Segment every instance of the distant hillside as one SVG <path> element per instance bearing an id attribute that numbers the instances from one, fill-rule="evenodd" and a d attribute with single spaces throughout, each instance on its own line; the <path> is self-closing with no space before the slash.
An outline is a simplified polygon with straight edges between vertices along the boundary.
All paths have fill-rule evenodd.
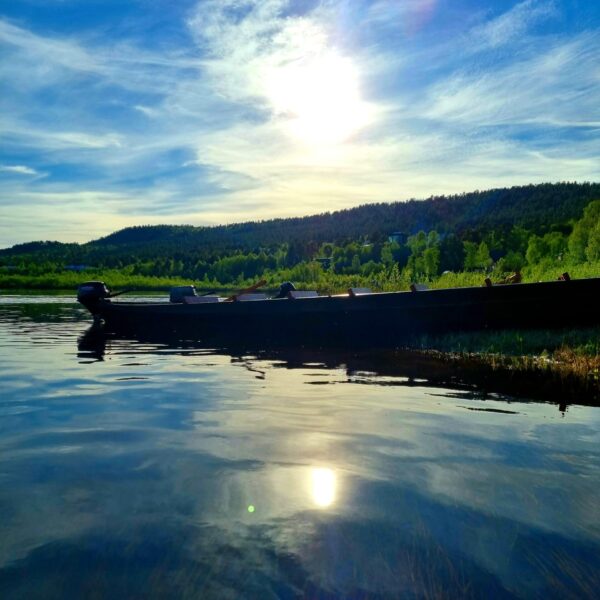
<path id="1" fill-rule="evenodd" d="M 42 260 L 63 260 L 70 263 L 96 262 L 101 258 L 111 257 L 126 262 L 134 259 L 181 254 L 216 255 L 238 250 L 247 251 L 273 247 L 283 244 L 319 244 L 323 242 L 339 242 L 354 239 L 384 240 L 393 230 L 412 235 L 420 230 L 436 230 L 441 233 L 453 233 L 463 237 L 477 237 L 477 232 L 488 232 L 492 230 L 506 230 L 518 225 L 535 232 L 544 232 L 552 226 L 561 225 L 580 218 L 584 207 L 591 201 L 600 198 L 600 183 L 559 183 L 533 185 L 473 192 L 459 195 L 433 197 L 426 200 L 389 203 L 376 203 L 339 211 L 306 217 L 269 220 L 211 227 L 175 226 L 164 225 L 130 227 L 86 244 L 61 244 L 57 242 L 31 242 L 0 251 L 3 260 L 21 255 L 37 256 Z"/>

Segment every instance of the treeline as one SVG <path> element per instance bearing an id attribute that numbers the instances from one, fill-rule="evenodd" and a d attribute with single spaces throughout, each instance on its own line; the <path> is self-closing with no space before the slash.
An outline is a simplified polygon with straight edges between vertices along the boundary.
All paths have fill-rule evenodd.
<path id="1" fill-rule="evenodd" d="M 454 234 L 461 238 L 477 237 L 483 232 L 497 230 L 505 232 L 515 225 L 537 233 L 544 232 L 554 226 L 578 219 L 589 202 L 600 197 L 600 183 L 559 183 L 523 186 L 403 202 L 370 204 L 350 209 L 299 218 L 278 219 L 213 227 L 173 226 L 166 225 L 130 227 L 86 244 L 63 244 L 56 242 L 31 242 L 0 251 L 0 256 L 35 255 L 37 259 L 110 266 L 108 262 L 130 264 L 135 259 L 152 259 L 158 256 L 183 259 L 188 254 L 209 262 L 236 251 L 249 252 L 272 251 L 284 244 L 293 245 L 304 258 L 325 242 L 342 243 L 363 239 L 376 243 L 383 243 L 394 230 L 409 236 L 421 231 L 438 231 L 441 235 Z"/>
<path id="2" fill-rule="evenodd" d="M 314 247 L 311 255 L 305 255 L 306 247 L 284 244 L 270 252 L 239 252 L 219 257 L 212 261 L 177 258 L 158 258 L 150 260 L 134 260 L 128 264 L 91 269 L 84 273 L 66 272 L 62 264 L 50 261 L 32 261 L 22 258 L 17 264 L 0 266 L 0 283 L 14 287 L 33 285 L 37 282 L 39 287 L 58 287 L 75 284 L 85 278 L 96 277 L 144 287 L 163 287 L 173 282 L 194 281 L 201 287 L 218 287 L 241 286 L 264 276 L 274 285 L 283 280 L 292 280 L 303 285 L 332 290 L 354 285 L 367 285 L 377 289 L 401 289 L 416 281 L 425 281 L 435 284 L 462 285 L 478 283 L 486 274 L 500 279 L 512 272 L 521 271 L 531 278 L 554 276 L 553 270 L 577 270 L 580 276 L 600 275 L 600 200 L 589 203 L 581 218 L 573 223 L 554 227 L 548 232 L 539 235 L 518 225 L 506 231 L 490 231 L 463 240 L 455 234 L 441 234 L 435 230 L 418 232 L 401 243 L 394 241 L 378 243 L 361 240 L 338 244 L 328 242 Z"/>
<path id="3" fill-rule="evenodd" d="M 563 183 L 519 187 L 395 204 L 377 204 L 310 217 L 206 228 L 187 226 L 130 227 L 89 244 L 61 244 L 57 242 L 31 242 L 0 251 L 0 287 L 58 287 L 93 277 L 134 281 L 153 288 L 174 281 L 190 280 L 207 287 L 237 286 L 264 276 L 273 283 L 286 279 L 328 289 L 351 285 L 368 285 L 377 289 L 402 288 L 412 281 L 449 281 L 453 284 L 470 283 L 484 272 L 498 276 L 519 270 L 538 276 L 550 268 L 577 266 L 580 272 L 595 274 L 594 267 L 600 260 L 600 185 Z M 449 275 L 458 273 L 469 274 L 458 278 Z"/>

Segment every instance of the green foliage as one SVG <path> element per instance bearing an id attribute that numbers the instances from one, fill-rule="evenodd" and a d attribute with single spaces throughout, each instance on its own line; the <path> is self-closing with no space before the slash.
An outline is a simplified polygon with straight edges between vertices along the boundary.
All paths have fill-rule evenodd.
<path id="1" fill-rule="evenodd" d="M 440 235 L 434 230 L 427 234 L 423 231 L 419 231 L 416 235 L 408 237 L 407 246 L 410 250 L 410 254 L 408 258 L 407 265 L 408 272 L 412 275 L 413 279 L 426 278 L 430 280 L 439 275 L 441 254 L 440 247 Z"/>
<path id="2" fill-rule="evenodd" d="M 477 267 L 485 270 L 490 267 L 493 261 L 490 255 L 490 252 L 488 246 L 484 240 L 479 245 L 477 250 L 476 257 L 476 261 Z"/>
<path id="3" fill-rule="evenodd" d="M 437 246 L 426 248 L 423 254 L 423 263 L 425 274 L 429 279 L 432 279 L 439 274 L 440 256 L 440 248 Z"/>
<path id="4" fill-rule="evenodd" d="M 554 261 L 561 260 L 566 253 L 568 248 L 567 238 L 559 231 L 554 231 L 544 235 L 543 239 L 547 249 L 547 256 Z"/>
<path id="5" fill-rule="evenodd" d="M 526 255 L 527 262 L 531 265 L 537 264 L 543 260 L 560 261 L 567 250 L 567 240 L 563 234 L 557 231 L 546 233 L 543 237 L 535 235 L 531 236 L 529 240 Z"/>
<path id="6" fill-rule="evenodd" d="M 506 255 L 500 258 L 496 264 L 495 270 L 499 273 L 513 272 L 522 271 L 525 264 L 525 259 L 521 253 L 512 251 L 509 251 Z"/>
<path id="7" fill-rule="evenodd" d="M 542 258 L 546 256 L 547 252 L 547 248 L 542 238 L 538 236 L 534 235 L 530 238 L 528 245 L 526 256 L 527 262 L 531 265 L 538 264 Z"/>
<path id="8" fill-rule="evenodd" d="M 573 277 L 599 276 L 600 272 L 600 200 L 581 207 L 582 199 L 600 188 L 597 184 L 561 184 L 554 186 L 532 186 L 460 196 L 452 199 L 436 198 L 407 206 L 377 205 L 335 213 L 340 222 L 331 219 L 332 215 L 271 221 L 269 230 L 264 223 L 250 223 L 217 228 L 175 227 L 168 226 L 131 228 L 85 245 L 35 242 L 0 251 L 0 287 L 73 288 L 83 280 L 104 279 L 114 288 L 135 286 L 141 289 L 162 289 L 192 281 L 203 289 L 243 287 L 264 277 L 274 289 L 284 280 L 294 281 L 299 287 L 336 292 L 355 286 L 370 287 L 375 290 L 407 289 L 411 282 L 426 281 L 433 287 L 481 285 L 485 273 L 498 280 L 520 269 L 525 281 L 554 279 L 567 269 Z M 516 216 L 507 206 L 517 207 L 518 200 L 529 219 L 515 219 L 516 225 L 497 219 L 499 214 Z M 404 244 L 387 241 L 391 229 L 410 231 Z M 461 207 L 478 210 L 480 224 L 475 226 L 470 214 L 461 216 L 455 212 Z M 439 223 L 439 228 L 412 229 L 409 225 L 417 214 L 421 223 Z M 551 215 L 533 219 L 530 203 Z M 399 210 L 408 220 L 404 225 L 389 219 Z M 364 218 L 360 235 L 353 236 L 359 217 Z M 67 269 L 68 265 L 83 266 L 82 272 Z M 305 227 L 307 222 L 315 224 L 315 231 L 309 232 Z M 323 240 L 325 230 L 332 236 Z M 556 212 L 554 204 L 563 208 Z"/>
<path id="9" fill-rule="evenodd" d="M 589 233 L 588 242 L 586 248 L 586 253 L 587 259 L 591 262 L 600 260 L 600 221 L 595 224 Z"/>
<path id="10" fill-rule="evenodd" d="M 591 203 L 585 208 L 583 216 L 575 225 L 572 233 L 569 239 L 568 245 L 571 258 L 576 262 L 584 262 L 587 257 L 587 253 L 588 245 L 592 236 L 592 248 L 591 253 L 595 256 L 596 239 L 596 235 L 595 231 L 600 221 L 600 199 Z"/>
<path id="11" fill-rule="evenodd" d="M 478 247 L 476 243 L 469 241 L 464 241 L 464 253 L 465 257 L 464 262 L 464 269 L 469 272 L 478 268 L 478 264 L 477 257 Z"/>
<path id="12" fill-rule="evenodd" d="M 460 271 L 463 267 L 465 259 L 465 252 L 462 241 L 455 234 L 450 234 L 443 239 L 440 244 L 440 269 L 442 272 L 449 271 Z"/>

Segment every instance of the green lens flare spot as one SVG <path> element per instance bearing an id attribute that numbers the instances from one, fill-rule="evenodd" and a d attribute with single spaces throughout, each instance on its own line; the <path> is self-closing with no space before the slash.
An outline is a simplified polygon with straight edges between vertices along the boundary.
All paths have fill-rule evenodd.
<path id="1" fill-rule="evenodd" d="M 255 508 L 254 505 L 249 505 L 247 509 L 249 513 L 253 513 L 255 512 Z"/>

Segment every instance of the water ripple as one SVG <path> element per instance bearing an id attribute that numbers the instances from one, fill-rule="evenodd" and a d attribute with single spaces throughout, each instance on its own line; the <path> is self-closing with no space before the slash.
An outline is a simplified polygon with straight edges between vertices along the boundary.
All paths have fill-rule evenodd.
<path id="1" fill-rule="evenodd" d="M 555 404 L 487 388 L 411 361 L 410 357 L 329 353 L 321 349 L 210 348 L 192 340 L 139 340 L 101 334 L 89 328 L 89 317 L 69 299 L 0 297 L 0 311 L 0 597 L 16 597 L 300 597 L 593 597 L 600 564 L 600 518 L 596 504 L 600 480 L 600 409 L 575 403 L 560 412 Z"/>

